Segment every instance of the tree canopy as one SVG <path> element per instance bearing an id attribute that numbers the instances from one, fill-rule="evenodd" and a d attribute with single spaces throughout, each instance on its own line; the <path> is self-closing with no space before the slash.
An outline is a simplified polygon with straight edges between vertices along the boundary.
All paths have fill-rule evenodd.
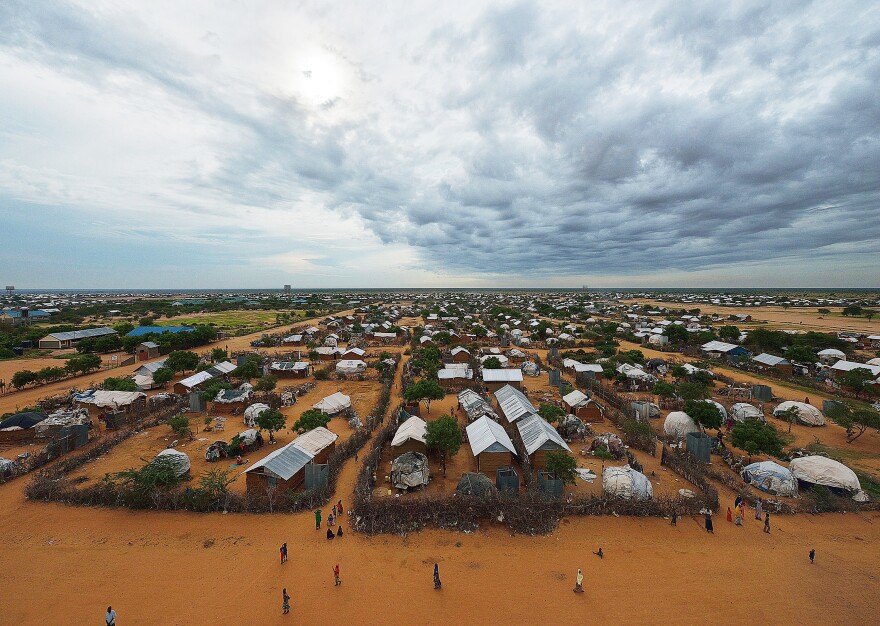
<path id="1" fill-rule="evenodd" d="M 575 484 L 576 476 L 577 463 L 576 459 L 566 452 L 560 451 L 548 452 L 546 459 L 546 470 L 557 478 L 562 480 L 564 484 Z"/>
<path id="2" fill-rule="evenodd" d="M 199 364 L 200 358 L 196 353 L 189 351 L 179 350 L 170 353 L 167 358 L 164 367 L 171 369 L 174 372 L 184 372 L 196 369 Z"/>
<path id="3" fill-rule="evenodd" d="M 686 401 L 683 410 L 689 416 L 699 425 L 704 428 L 720 428 L 722 421 L 722 415 L 719 409 L 712 403 L 701 400 L 690 399 Z"/>
<path id="4" fill-rule="evenodd" d="M 279 410 L 270 408 L 259 413 L 255 419 L 257 426 L 261 429 L 269 431 L 271 433 L 278 431 L 284 428 L 286 424 L 286 416 Z"/>
<path id="5" fill-rule="evenodd" d="M 538 414 L 548 422 L 553 423 L 558 422 L 565 415 L 565 411 L 557 405 L 546 403 L 541 403 L 538 409 Z"/>
<path id="6" fill-rule="evenodd" d="M 426 444 L 429 449 L 436 450 L 441 455 L 441 465 L 445 477 L 446 474 L 446 462 L 447 458 L 455 455 L 459 451 L 462 441 L 462 433 L 457 421 L 452 417 L 448 415 L 443 415 L 438 419 L 427 423 L 426 434 Z"/>
<path id="7" fill-rule="evenodd" d="M 430 412 L 430 401 L 442 399 L 445 395 L 445 391 L 436 380 L 423 379 L 409 385 L 404 392 L 405 399 L 410 402 L 414 402 L 425 401 L 428 412 Z"/>
<path id="8" fill-rule="evenodd" d="M 306 432 L 318 427 L 327 425 L 330 420 L 329 416 L 316 409 L 309 409 L 302 414 L 294 423 L 291 427 L 295 431 Z"/>

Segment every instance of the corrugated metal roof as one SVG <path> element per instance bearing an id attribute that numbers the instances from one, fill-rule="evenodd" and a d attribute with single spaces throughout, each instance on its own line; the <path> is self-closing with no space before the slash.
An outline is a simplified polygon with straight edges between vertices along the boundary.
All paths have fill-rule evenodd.
<path id="1" fill-rule="evenodd" d="M 59 341 L 66 341 L 70 340 L 104 336 L 117 334 L 117 331 L 108 327 L 102 327 L 100 328 L 86 329 L 74 331 L 53 333 L 46 336 Z"/>
<path id="2" fill-rule="evenodd" d="M 162 360 L 141 365 L 136 371 L 144 370 L 149 372 L 154 373 L 165 365 L 167 359 L 162 359 Z"/>
<path id="3" fill-rule="evenodd" d="M 533 414 L 517 423 L 517 427 L 527 452 L 530 455 L 541 448 L 562 449 L 571 452 L 570 448 L 552 425 L 547 422 L 537 414 Z"/>
<path id="4" fill-rule="evenodd" d="M 338 435 L 323 427 L 318 427 L 301 435 L 292 443 L 313 456 L 317 456 L 320 452 L 333 443 L 338 439 Z"/>
<path id="5" fill-rule="evenodd" d="M 574 390 L 562 398 L 567 405 L 573 408 L 588 403 L 590 400 L 588 396 L 579 390 L 575 389 Z"/>
<path id="6" fill-rule="evenodd" d="M 466 379 L 472 379 L 473 375 L 473 371 L 471 369 L 463 368 L 445 368 L 437 371 L 437 376 L 439 380 Z"/>
<path id="7" fill-rule="evenodd" d="M 521 382 L 523 379 L 521 370 L 517 369 L 482 369 L 482 375 L 484 382 Z"/>
<path id="8" fill-rule="evenodd" d="M 281 371 L 294 371 L 307 370 L 310 365 L 308 362 L 303 362 L 277 361 L 272 363 L 271 368 L 272 370 Z"/>
<path id="9" fill-rule="evenodd" d="M 707 351 L 728 352 L 734 349 L 740 347 L 736 345 L 720 341 L 714 340 L 701 345 L 701 350 Z"/>
<path id="10" fill-rule="evenodd" d="M 417 416 L 412 416 L 399 426 L 391 442 L 391 446 L 397 446 L 401 445 L 412 438 L 425 444 L 426 430 L 426 422 Z"/>
<path id="11" fill-rule="evenodd" d="M 523 393 L 509 385 L 506 385 L 494 393 L 503 413 L 510 423 L 511 423 L 528 415 L 537 413 L 537 410 L 526 397 Z"/>
<path id="12" fill-rule="evenodd" d="M 279 449 L 262 458 L 244 472 L 248 473 L 264 467 L 269 472 L 284 480 L 288 480 L 315 458 L 311 454 L 297 446 L 294 441 Z"/>
<path id="13" fill-rule="evenodd" d="M 782 357 L 777 356 L 766 353 L 762 353 L 752 358 L 752 360 L 763 364 L 771 366 L 775 366 L 781 364 L 787 364 L 790 362 Z"/>
<path id="14" fill-rule="evenodd" d="M 469 424 L 466 428 L 469 444 L 472 450 L 473 455 L 476 456 L 489 448 L 495 444 L 499 444 L 505 449 L 516 455 L 515 447 L 503 427 L 487 416 L 484 416 Z"/>
<path id="15" fill-rule="evenodd" d="M 196 373 L 191 376 L 181 380 L 179 384 L 189 389 L 190 389 L 215 377 L 208 371 L 204 371 Z"/>
<path id="16" fill-rule="evenodd" d="M 160 346 L 157 343 L 148 341 L 149 342 L 143 342 L 139 345 L 141 345 L 148 348 L 157 348 Z"/>

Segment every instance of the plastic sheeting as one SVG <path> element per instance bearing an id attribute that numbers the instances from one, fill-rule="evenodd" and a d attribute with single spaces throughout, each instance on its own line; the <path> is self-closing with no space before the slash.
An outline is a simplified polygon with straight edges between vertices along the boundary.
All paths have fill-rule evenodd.
<path id="1" fill-rule="evenodd" d="M 808 483 L 822 485 L 827 487 L 855 491 L 861 490 L 859 479 L 851 469 L 839 462 L 823 456 L 815 455 L 793 459 L 790 463 L 789 469 L 795 478 Z"/>
<path id="2" fill-rule="evenodd" d="M 761 490 L 774 495 L 795 497 L 799 494 L 797 480 L 790 470 L 772 461 L 763 461 L 750 464 L 744 468 L 741 475 L 745 481 Z"/>
<path id="3" fill-rule="evenodd" d="M 749 420 L 759 420 L 766 423 L 766 419 L 760 409 L 748 403 L 736 403 L 731 408 L 730 414 L 734 421 L 739 422 L 743 422 Z"/>
<path id="4" fill-rule="evenodd" d="M 403 489 L 426 486 L 429 480 L 429 474 L 428 459 L 424 454 L 416 452 L 407 452 L 395 458 L 392 464 L 391 481 L 395 488 Z"/>
<path id="5" fill-rule="evenodd" d="M 602 476 L 603 489 L 607 494 L 626 499 L 648 500 L 653 498 L 653 487 L 650 481 L 646 476 L 627 465 L 622 467 L 609 467 L 604 470 Z"/>
<path id="6" fill-rule="evenodd" d="M 256 403 L 246 408 L 244 412 L 244 422 L 247 427 L 252 428 L 256 428 L 256 418 L 265 411 L 270 409 L 270 406 L 264 403 Z"/>
<path id="7" fill-rule="evenodd" d="M 171 460 L 175 468 L 175 472 L 178 476 L 182 476 L 190 471 L 191 464 L 188 455 L 185 453 L 172 448 L 169 448 L 161 451 L 154 459 L 166 458 Z"/>
<path id="8" fill-rule="evenodd" d="M 798 411 L 797 421 L 802 424 L 809 426 L 825 426 L 825 419 L 822 413 L 817 408 L 805 403 L 792 401 L 786 401 L 781 403 L 774 409 L 773 414 L 778 417 L 792 407 L 796 407 Z"/>
<path id="9" fill-rule="evenodd" d="M 707 398 L 704 402 L 714 405 L 720 412 L 722 417 L 722 421 L 727 420 L 728 415 L 727 411 L 724 406 L 719 403 L 715 401 Z"/>
<path id="10" fill-rule="evenodd" d="M 351 401 L 350 397 L 340 392 L 337 392 L 324 398 L 311 407 L 324 413 L 332 415 L 351 407 Z"/>
<path id="11" fill-rule="evenodd" d="M 664 423 L 664 432 L 679 439 L 684 439 L 688 433 L 699 432 L 699 428 L 692 418 L 687 413 L 680 411 L 674 411 L 669 413 Z"/>

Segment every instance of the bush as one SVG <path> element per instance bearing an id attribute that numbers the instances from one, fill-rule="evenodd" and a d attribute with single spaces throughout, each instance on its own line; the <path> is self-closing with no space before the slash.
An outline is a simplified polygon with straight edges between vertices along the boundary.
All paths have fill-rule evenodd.
<path id="1" fill-rule="evenodd" d="M 547 471 L 552 474 L 557 478 L 562 480 L 564 484 L 575 484 L 577 463 L 576 459 L 566 452 L 555 451 L 547 453 L 546 464 Z"/>
<path id="2" fill-rule="evenodd" d="M 304 412 L 291 427 L 292 430 L 306 432 L 318 427 L 326 426 L 330 420 L 329 416 L 316 409 L 311 409 Z"/>
<path id="3" fill-rule="evenodd" d="M 751 454 L 766 453 L 777 457 L 781 455 L 784 442 L 774 427 L 756 420 L 749 420 L 734 425 L 731 434 L 731 440 L 733 445 L 747 451 Z"/>
<path id="4" fill-rule="evenodd" d="M 314 371 L 314 375 L 315 379 L 322 381 L 330 379 L 330 372 L 329 367 L 325 367 Z"/>
<path id="5" fill-rule="evenodd" d="M 539 415 L 548 422 L 553 423 L 558 422 L 565 415 L 565 411 L 561 408 L 553 404 L 545 403 L 541 403 L 538 410 Z"/>
<path id="6" fill-rule="evenodd" d="M 122 378 L 108 377 L 103 384 L 103 389 L 111 391 L 137 391 L 137 386 L 134 380 L 127 378 Z"/>
<path id="7" fill-rule="evenodd" d="M 182 437 L 190 435 L 189 418 L 183 414 L 179 414 L 168 418 L 167 423 L 177 435 Z"/>

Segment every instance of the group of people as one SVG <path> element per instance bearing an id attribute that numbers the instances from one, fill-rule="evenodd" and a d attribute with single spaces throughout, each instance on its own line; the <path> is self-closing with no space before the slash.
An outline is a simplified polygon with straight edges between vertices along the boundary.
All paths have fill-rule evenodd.
<path id="1" fill-rule="evenodd" d="M 733 522 L 738 526 L 742 526 L 745 515 L 745 502 L 743 498 L 738 495 L 734 502 L 733 512 L 728 506 L 727 513 L 727 522 Z M 755 520 L 761 521 L 763 512 L 764 527 L 763 532 L 770 534 L 770 513 L 763 511 L 763 502 L 759 498 L 755 506 Z"/>
<path id="2" fill-rule="evenodd" d="M 344 533 L 342 525 L 338 523 L 338 530 L 334 533 L 333 527 L 337 525 L 338 519 L 344 512 L 342 500 L 339 500 L 338 503 L 333 505 L 332 510 L 327 519 L 327 539 L 331 540 L 337 537 L 342 537 Z M 320 509 L 315 511 L 315 516 L 316 530 L 319 530 L 321 526 L 322 513 Z"/>

